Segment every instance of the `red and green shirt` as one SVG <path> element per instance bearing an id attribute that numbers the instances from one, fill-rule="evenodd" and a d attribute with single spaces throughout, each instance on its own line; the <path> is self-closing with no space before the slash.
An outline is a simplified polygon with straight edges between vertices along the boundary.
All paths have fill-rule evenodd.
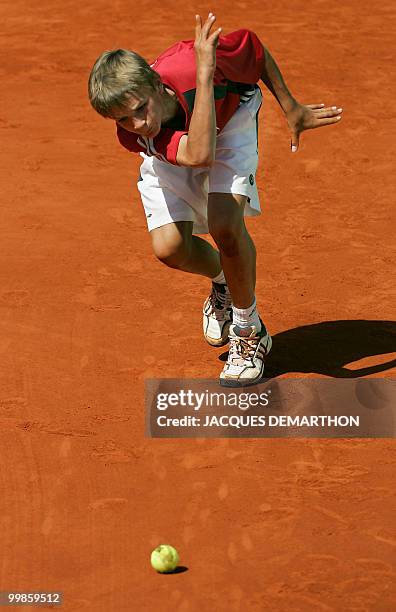
<path id="1" fill-rule="evenodd" d="M 121 144 L 131 152 L 143 152 L 148 155 L 153 155 L 165 161 L 175 164 L 179 141 L 188 131 L 194 105 L 196 89 L 196 65 L 193 39 L 177 43 L 160 55 L 150 66 L 159 74 L 164 85 L 175 92 L 185 114 L 182 125 L 178 125 L 174 128 L 164 126 L 155 138 L 149 139 L 130 132 L 117 125 L 117 135 Z M 216 69 L 214 77 L 214 92 L 217 128 L 220 132 L 240 105 L 249 99 L 254 92 L 263 71 L 264 59 L 264 47 L 255 33 L 245 29 L 241 29 L 224 36 L 220 36 L 216 52 Z"/>

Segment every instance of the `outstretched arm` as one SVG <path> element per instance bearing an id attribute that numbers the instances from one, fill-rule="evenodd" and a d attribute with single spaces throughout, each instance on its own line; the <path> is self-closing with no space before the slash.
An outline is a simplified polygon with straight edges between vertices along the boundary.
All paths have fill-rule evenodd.
<path id="1" fill-rule="evenodd" d="M 325 107 L 324 103 L 304 105 L 297 102 L 288 89 L 280 71 L 274 59 L 268 50 L 264 46 L 265 56 L 264 66 L 261 79 L 276 99 L 284 112 L 291 132 L 291 148 L 292 152 L 297 152 L 299 145 L 299 139 L 301 132 L 308 129 L 312 129 L 336 123 L 341 119 L 342 109 L 335 107 L 337 106 Z"/>

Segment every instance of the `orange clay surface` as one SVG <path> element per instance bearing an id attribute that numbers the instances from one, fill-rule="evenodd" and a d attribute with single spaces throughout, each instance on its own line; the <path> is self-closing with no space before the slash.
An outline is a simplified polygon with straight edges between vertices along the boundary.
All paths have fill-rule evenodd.
<path id="1" fill-rule="evenodd" d="M 264 214 L 248 224 L 258 249 L 258 300 L 263 317 L 275 338 L 268 376 L 342 376 L 353 371 L 355 376 L 395 377 L 394 192 L 391 185 L 395 133 L 393 59 L 395 12 L 393 2 L 350 1 L 234 2 L 199 3 L 53 0 L 31 3 L 16 0 L 1 3 L 1 208 L 0 318 L 1 531 L 0 550 L 1 590 L 64 591 L 64 611 L 120 612 L 135 611 L 386 611 L 395 610 L 394 442 L 386 439 L 153 440 L 144 437 L 144 379 L 148 377 L 216 377 L 222 368 L 224 349 L 210 349 L 201 336 L 201 306 L 209 290 L 206 280 L 167 269 L 154 259 L 136 186 L 139 160 L 118 145 L 113 124 L 92 112 L 86 94 L 88 74 L 95 59 L 105 48 L 130 47 L 150 59 L 175 41 L 193 36 L 194 14 L 213 10 L 226 33 L 243 26 L 254 30 L 275 56 L 294 95 L 302 102 L 336 104 L 345 108 L 341 124 L 302 134 L 300 152 L 291 154 L 287 127 L 281 111 L 266 89 L 260 120 L 260 167 L 257 175 Z M 168 576 L 157 575 L 149 566 L 150 551 L 161 542 L 177 547 L 186 572 Z"/>

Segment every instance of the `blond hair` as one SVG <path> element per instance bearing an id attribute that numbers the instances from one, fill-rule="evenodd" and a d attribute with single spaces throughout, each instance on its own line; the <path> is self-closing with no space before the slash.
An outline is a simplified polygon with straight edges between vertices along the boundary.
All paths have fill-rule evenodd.
<path id="1" fill-rule="evenodd" d="M 113 109 L 123 107 L 126 103 L 130 94 L 135 94 L 141 91 L 157 89 L 160 85 L 161 81 L 159 74 L 153 70 L 145 60 L 136 53 L 123 49 L 119 49 L 111 51 L 104 51 L 96 61 L 90 73 L 88 84 L 88 93 L 91 104 L 96 111 L 104 117 L 110 117 Z"/>

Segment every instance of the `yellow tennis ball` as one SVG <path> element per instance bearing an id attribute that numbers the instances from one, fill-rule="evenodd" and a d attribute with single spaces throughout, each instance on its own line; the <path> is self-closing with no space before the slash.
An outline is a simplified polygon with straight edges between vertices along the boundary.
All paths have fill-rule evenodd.
<path id="1" fill-rule="evenodd" d="M 179 561 L 179 557 L 178 553 L 175 548 L 170 545 L 161 544 L 151 552 L 151 564 L 154 569 L 158 572 L 163 573 L 168 573 L 174 571 L 178 565 Z"/>

